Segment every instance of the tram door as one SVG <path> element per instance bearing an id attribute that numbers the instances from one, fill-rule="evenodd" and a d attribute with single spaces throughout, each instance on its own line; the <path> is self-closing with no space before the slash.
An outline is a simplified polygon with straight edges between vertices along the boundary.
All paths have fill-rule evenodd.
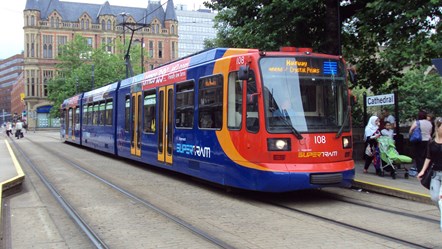
<path id="1" fill-rule="evenodd" d="M 142 125 L 141 127 L 142 117 L 142 93 L 140 92 L 135 92 L 137 93 L 132 93 L 131 98 L 131 107 L 132 105 L 131 112 L 131 129 L 131 154 L 137 156 L 141 156 L 141 133 Z"/>
<path id="2" fill-rule="evenodd" d="M 159 87 L 159 111 L 158 134 L 158 161 L 164 162 L 172 165 L 173 140 L 173 112 L 174 108 L 173 97 L 174 90 L 172 86 Z"/>
<path id="3" fill-rule="evenodd" d="M 70 127 L 72 116 L 71 116 L 72 114 L 72 109 L 70 108 L 69 107 L 65 113 L 65 138 L 67 141 L 70 137 L 70 132 L 71 134 Z"/>
<path id="4" fill-rule="evenodd" d="M 75 121 L 74 118 L 75 118 L 73 114 L 75 110 L 75 108 L 68 108 L 67 116 L 68 115 L 66 124 L 66 139 L 68 139 L 75 140 L 74 125 Z"/>

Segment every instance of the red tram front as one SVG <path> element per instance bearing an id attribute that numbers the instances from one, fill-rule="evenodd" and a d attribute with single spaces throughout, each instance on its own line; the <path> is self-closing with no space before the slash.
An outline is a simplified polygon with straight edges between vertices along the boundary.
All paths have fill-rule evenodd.
<path id="1" fill-rule="evenodd" d="M 346 80 L 346 70 L 344 62 L 340 57 L 312 53 L 307 49 L 300 52 L 285 52 L 253 53 L 237 56 L 231 59 L 227 87 L 227 117 L 228 129 L 217 130 L 217 136 L 224 153 L 237 164 L 245 168 L 244 176 L 248 170 L 253 170 L 253 179 L 249 179 L 259 191 L 287 191 L 328 186 L 350 186 L 354 175 L 354 163 L 352 159 L 351 120 L 348 91 Z M 226 185 L 240 185 L 233 172 L 231 176 L 225 178 L 233 180 Z M 220 66 L 220 71 L 225 70 Z"/>

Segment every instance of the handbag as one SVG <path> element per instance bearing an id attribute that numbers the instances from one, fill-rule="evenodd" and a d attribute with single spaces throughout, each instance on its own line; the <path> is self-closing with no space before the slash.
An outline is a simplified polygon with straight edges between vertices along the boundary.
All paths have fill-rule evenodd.
<path id="1" fill-rule="evenodd" d="M 423 186 L 428 189 L 430 189 L 431 181 L 433 173 L 433 168 L 431 165 L 425 172 L 420 181 Z"/>
<path id="2" fill-rule="evenodd" d="M 417 127 L 415 128 L 410 136 L 409 141 L 412 142 L 418 142 L 422 141 L 422 136 L 420 126 L 420 124 L 418 120 L 416 120 Z"/>
<path id="3" fill-rule="evenodd" d="M 368 144 L 365 150 L 365 155 L 370 156 L 368 157 L 372 157 L 373 156 L 373 152 L 371 147 L 370 144 Z"/>

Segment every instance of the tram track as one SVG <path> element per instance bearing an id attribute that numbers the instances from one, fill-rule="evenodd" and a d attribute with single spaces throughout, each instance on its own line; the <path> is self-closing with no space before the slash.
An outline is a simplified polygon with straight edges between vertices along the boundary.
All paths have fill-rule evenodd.
<path id="1" fill-rule="evenodd" d="M 53 155 L 66 162 L 71 166 L 81 172 L 89 176 L 139 204 L 155 212 L 186 229 L 197 236 L 220 248 L 234 249 L 235 247 L 208 233 L 194 225 L 186 221 L 145 199 L 138 196 L 110 181 L 103 178 L 82 166 L 79 163 L 72 160 L 65 156 L 59 154 L 59 152 L 37 143 L 30 139 L 26 139 L 31 143 L 49 152 Z M 14 142 L 14 145 L 33 170 L 66 212 L 75 222 L 78 226 L 87 236 L 93 245 L 97 248 L 109 248 L 106 244 L 83 218 L 64 197 L 62 193 L 55 188 L 50 182 L 50 181 L 41 171 L 38 167 L 21 147 L 21 146 Z M 47 137 L 54 139 L 57 139 L 48 135 Z"/>
<path id="2" fill-rule="evenodd" d="M 266 226 L 274 229 L 265 231 L 281 232 L 272 236 L 298 241 L 300 239 L 291 239 L 298 237 L 297 230 L 303 228 L 306 221 L 308 227 L 318 227 L 317 234 L 305 231 L 304 236 L 320 238 L 323 234 L 329 237 L 325 241 L 335 241 L 336 236 L 345 238 L 342 234 L 349 235 L 361 239 L 353 248 L 357 248 L 365 242 L 374 246 L 384 245 L 391 248 L 403 247 L 418 248 L 434 248 L 433 242 L 417 239 L 413 241 L 407 241 L 408 236 L 406 232 L 404 237 L 398 236 L 397 232 L 392 234 L 386 233 L 385 230 L 373 228 L 374 225 L 369 226 L 365 226 L 363 216 L 355 218 L 352 213 L 366 213 L 379 212 L 382 220 L 390 216 L 401 221 L 405 219 L 404 227 L 409 226 L 414 222 L 409 220 L 424 221 L 433 227 L 434 219 L 424 220 L 418 215 L 407 216 L 405 211 L 402 216 L 400 211 L 394 209 L 394 207 L 385 207 L 379 208 L 376 203 L 368 204 L 357 205 L 358 201 L 362 201 L 362 195 L 353 191 L 354 195 L 361 195 L 361 200 L 358 199 L 352 200 L 346 193 L 342 196 L 316 191 L 315 197 L 309 199 L 308 194 L 303 196 L 287 195 L 282 198 L 278 198 L 285 195 L 264 195 L 272 197 L 266 199 L 253 198 L 254 194 L 234 193 L 226 194 L 220 190 L 212 189 L 209 191 L 204 191 L 205 188 L 198 184 L 196 188 L 188 189 L 181 189 L 183 185 L 193 185 L 194 181 L 186 182 L 186 179 L 180 179 L 175 183 L 171 183 L 179 188 L 177 193 L 171 192 L 163 192 L 164 197 L 168 199 L 173 200 L 176 204 L 186 202 L 197 202 L 198 206 L 204 205 L 212 203 L 217 203 L 217 209 L 229 208 L 224 212 L 216 212 L 211 205 L 212 211 L 207 212 L 203 209 L 198 208 L 192 212 L 183 212 L 178 209 L 169 207 L 155 200 L 155 205 L 166 207 L 169 213 L 174 213 L 178 211 L 181 217 L 189 218 L 197 214 L 198 220 L 211 219 L 217 220 L 217 215 L 223 219 L 212 222 L 210 221 L 205 224 L 198 225 L 204 230 L 208 229 L 211 234 L 219 234 L 222 241 L 234 241 L 235 246 L 239 248 L 244 248 L 240 245 L 258 245 L 251 240 L 253 232 L 243 237 L 241 225 L 245 225 L 256 224 L 248 227 L 248 231 L 256 231 L 254 238 L 260 239 L 257 235 L 263 233 L 259 231 L 266 228 L 263 222 L 272 221 L 270 224 L 278 224 L 277 219 L 282 219 L 287 220 L 286 227 L 278 227 Z M 101 153 L 97 153 L 94 151 L 63 144 L 63 147 L 69 146 L 76 156 L 71 159 L 58 154 L 60 149 L 67 157 L 67 151 L 58 146 L 56 150 L 49 145 L 43 145 L 45 150 L 50 149 L 49 153 L 59 156 L 60 160 L 64 160 L 68 159 L 82 165 L 87 165 L 87 160 L 83 160 L 79 159 L 78 155 L 89 154 L 94 154 L 101 157 Z M 152 191 L 145 186 L 134 190 L 131 186 L 129 188 L 134 194 L 135 199 L 129 197 L 132 202 L 143 205 L 137 199 L 150 199 L 151 195 L 146 193 Z M 97 167 L 89 167 L 89 171 L 101 178 L 117 180 L 114 176 L 104 174 L 107 167 Z M 140 178 L 143 178 L 149 175 L 158 173 L 157 171 L 134 166 L 139 170 L 148 173 Z M 206 199 L 206 202 L 200 201 L 196 201 L 195 198 L 200 199 L 202 195 L 212 195 L 217 192 L 220 192 L 214 198 Z M 245 216 L 246 212 L 239 211 L 244 209 L 249 210 L 254 210 L 254 213 L 259 214 L 253 218 Z M 128 165 L 121 165 L 124 161 L 119 160 L 118 169 L 133 171 Z M 59 139 L 50 134 L 44 134 L 44 137 L 48 137 L 51 142 Z M 128 187 L 125 182 L 129 179 L 124 179 L 117 184 Z M 341 241 L 339 245 L 345 247 L 345 245 L 354 245 L 354 243 L 348 243 Z M 356 220 L 361 218 L 362 223 L 346 222 L 349 220 Z M 324 234 L 324 230 L 329 231 L 334 230 L 341 231 L 337 233 L 333 232 Z M 225 220 L 225 217 L 233 216 L 236 220 Z M 255 246 L 255 248 L 268 248 L 268 246 Z M 231 199 L 229 202 L 223 203 L 223 199 Z M 346 220 L 341 216 L 343 215 L 351 217 Z M 212 225 L 215 229 L 208 228 L 207 224 Z M 116 160 L 112 158 L 108 160 L 102 159 L 110 162 Z M 336 211 L 338 208 L 344 210 L 343 212 Z M 234 240 L 229 234 L 235 234 Z M 186 209 L 193 206 L 182 206 Z M 399 229 L 399 233 L 407 230 Z M 179 198 L 184 196 L 192 199 Z M 40 143 L 33 144 L 42 147 Z M 260 216 L 266 219 L 259 220 Z M 374 199 L 366 201 L 371 203 Z M 255 196 L 261 197 L 262 193 Z M 265 216 L 259 215 L 266 212 Z M 117 170 L 116 166 L 111 170 Z M 371 223 L 377 223 L 376 219 Z M 72 166 L 75 171 L 79 170 Z M 170 178 L 169 174 L 165 178 Z M 423 222 L 419 222 L 420 227 Z M 289 223 L 297 224 L 293 226 Z M 152 181 L 151 178 L 146 181 Z M 162 179 L 162 185 L 165 179 Z M 200 224 L 191 222 L 191 224 Z M 237 240 L 243 240 L 243 243 Z M 345 210 L 349 211 L 345 214 Z M 130 178 L 134 177 L 127 175 Z M 171 184 L 166 182 L 166 185 Z"/>
<path id="3" fill-rule="evenodd" d="M 392 236 L 370 229 L 365 228 L 345 222 L 339 221 L 333 218 L 329 218 L 325 216 L 316 214 L 315 213 L 303 210 L 301 208 L 297 208 L 284 205 L 274 202 L 266 201 L 262 201 L 270 205 L 290 211 L 298 213 L 323 221 L 336 225 L 355 231 L 391 241 L 399 244 L 413 248 L 431 249 L 432 247 L 422 245 L 408 240 L 402 239 Z"/>

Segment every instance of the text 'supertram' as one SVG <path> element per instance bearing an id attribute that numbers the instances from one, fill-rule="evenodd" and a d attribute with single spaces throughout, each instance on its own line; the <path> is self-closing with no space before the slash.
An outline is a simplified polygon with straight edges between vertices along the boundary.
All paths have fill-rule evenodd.
<path id="1" fill-rule="evenodd" d="M 62 105 L 62 120 L 61 135 L 64 140 L 155 166 L 183 173 L 229 187 L 266 192 L 281 192 L 330 186 L 350 186 L 355 173 L 352 152 L 350 112 L 345 63 L 339 56 L 312 53 L 310 49 L 285 48 L 277 52 L 264 52 L 254 49 L 235 49 L 219 48 L 202 52 L 165 65 L 151 71 L 66 99 Z"/>

